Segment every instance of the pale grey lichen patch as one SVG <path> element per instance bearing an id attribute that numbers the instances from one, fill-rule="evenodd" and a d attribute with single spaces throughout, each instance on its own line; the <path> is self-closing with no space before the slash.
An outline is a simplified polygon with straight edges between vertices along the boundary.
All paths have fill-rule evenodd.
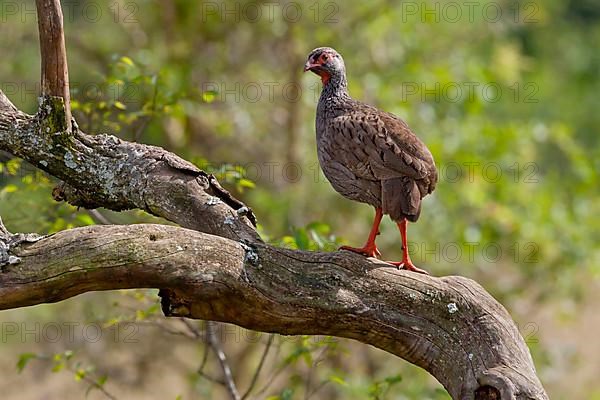
<path id="1" fill-rule="evenodd" d="M 33 243 L 45 237 L 33 233 L 25 234 L 20 233 L 16 234 L 11 234 L 4 229 L 0 229 L 0 267 L 3 267 L 7 265 L 13 265 L 18 264 L 22 261 L 20 258 L 10 253 L 12 249 L 18 246 L 22 243 Z M 0 224 L 0 228 L 4 228 L 3 225 Z"/>
<path id="2" fill-rule="evenodd" d="M 426 295 L 431 298 L 431 302 L 435 304 L 436 300 L 442 300 L 442 295 L 440 291 L 427 289 L 426 291 Z"/>
<path id="3" fill-rule="evenodd" d="M 42 161 L 39 161 L 39 164 L 45 167 L 49 166 L 48 165 L 48 162 L 44 160 L 40 160 Z"/>
<path id="4" fill-rule="evenodd" d="M 11 254 L 8 258 L 8 264 L 12 265 L 17 264 L 21 262 L 21 259 L 19 257 L 12 255 Z"/>
<path id="5" fill-rule="evenodd" d="M 469 360 L 473 360 L 474 355 L 471 353 L 469 353 L 468 356 Z"/>
<path id="6" fill-rule="evenodd" d="M 219 199 L 220 198 L 214 196 L 210 196 L 208 200 L 206 201 L 205 205 L 211 206 L 216 205 L 223 202 Z"/>
<path id="7" fill-rule="evenodd" d="M 227 225 L 234 225 L 234 221 L 235 221 L 234 217 L 230 216 L 226 216 L 224 220 L 224 224 Z"/>
<path id="8" fill-rule="evenodd" d="M 214 275 L 212 274 L 208 274 L 204 273 L 199 275 L 200 280 L 204 281 L 205 282 L 213 282 L 214 280 Z"/>
<path id="9" fill-rule="evenodd" d="M 456 313 L 458 311 L 458 307 L 457 307 L 456 303 L 450 303 L 447 305 L 448 311 L 451 315 L 452 314 Z"/>
<path id="10" fill-rule="evenodd" d="M 346 307 L 349 307 L 355 310 L 359 314 L 367 312 L 371 310 L 362 300 L 358 295 L 351 291 L 341 288 L 336 291 L 336 298 L 337 302 L 342 304 Z"/>
<path id="11" fill-rule="evenodd" d="M 71 169 L 76 170 L 78 166 L 78 165 L 75 161 L 75 159 L 73 155 L 70 151 L 67 150 L 64 155 L 64 162 L 66 167 Z"/>
<path id="12" fill-rule="evenodd" d="M 250 210 L 245 206 L 242 207 L 236 210 L 236 212 L 239 216 L 243 216 L 247 214 Z"/>

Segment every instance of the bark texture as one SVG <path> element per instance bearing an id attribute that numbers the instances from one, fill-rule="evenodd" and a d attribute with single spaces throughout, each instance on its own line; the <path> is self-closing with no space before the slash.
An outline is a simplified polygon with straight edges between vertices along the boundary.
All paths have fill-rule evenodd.
<path id="1" fill-rule="evenodd" d="M 71 124 L 70 97 L 69 84 L 68 67 L 65 42 L 63 29 L 63 17 L 60 0 L 36 0 L 36 6 L 38 21 L 38 28 L 40 40 L 40 50 L 42 62 L 41 69 L 41 81 L 42 95 L 51 96 L 62 99 L 65 106 L 64 116 L 61 122 L 64 129 L 71 130 Z"/>
<path id="2" fill-rule="evenodd" d="M 437 377 L 455 399 L 476 399 L 476 392 L 494 391 L 504 399 L 547 399 L 535 372 L 529 351 L 506 310 L 472 280 L 456 276 L 437 278 L 395 269 L 384 263 L 346 252 L 320 253 L 286 250 L 259 243 L 252 247 L 232 240 L 172 226 L 141 224 L 128 226 L 95 226 L 64 231 L 31 243 L 25 240 L 10 249 L 12 263 L 5 262 L 0 275 L 0 309 L 4 309 L 58 301 L 89 291 L 129 288 L 162 288 L 163 311 L 168 315 L 228 322 L 259 331 L 286 334 L 308 334 L 331 335 L 359 340 L 385 350 L 424 368 Z"/>

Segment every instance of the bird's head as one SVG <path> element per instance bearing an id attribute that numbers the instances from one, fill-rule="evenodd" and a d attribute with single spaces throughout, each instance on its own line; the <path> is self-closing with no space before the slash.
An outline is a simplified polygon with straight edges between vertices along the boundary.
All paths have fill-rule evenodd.
<path id="1" fill-rule="evenodd" d="M 304 72 L 310 71 L 320 76 L 323 84 L 327 84 L 331 78 L 342 78 L 345 74 L 345 65 L 342 57 L 335 49 L 328 47 L 321 47 L 313 50 L 308 56 L 304 68 Z"/>

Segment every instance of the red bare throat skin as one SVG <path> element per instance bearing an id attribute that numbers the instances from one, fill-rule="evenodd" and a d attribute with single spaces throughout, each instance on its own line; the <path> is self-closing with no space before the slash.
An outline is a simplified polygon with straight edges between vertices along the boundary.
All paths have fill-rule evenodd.
<path id="1" fill-rule="evenodd" d="M 320 75 L 323 85 L 326 85 L 330 79 L 331 77 L 332 76 L 328 73 L 324 71 L 323 71 L 318 75 Z"/>

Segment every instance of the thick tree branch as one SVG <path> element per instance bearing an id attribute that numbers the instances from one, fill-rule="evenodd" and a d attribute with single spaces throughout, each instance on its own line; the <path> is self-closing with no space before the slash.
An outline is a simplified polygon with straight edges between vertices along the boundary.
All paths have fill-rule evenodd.
<path id="1" fill-rule="evenodd" d="M 60 122 L 63 130 L 71 131 L 71 121 L 70 100 L 68 68 L 63 26 L 63 17 L 60 0 L 36 0 L 36 5 L 38 20 L 38 25 L 40 42 L 41 64 L 41 80 L 42 96 L 49 96 L 61 98 L 64 106 L 64 116 Z"/>
<path id="2" fill-rule="evenodd" d="M 285 250 L 261 244 L 252 248 L 234 241 L 181 228 L 161 225 L 133 225 L 129 226 L 95 226 L 64 231 L 33 243 L 23 243 L 9 250 L 20 262 L 2 266 L 0 277 L 0 309 L 4 309 L 62 300 L 88 291 L 130 288 L 161 288 L 170 295 L 164 298 L 163 309 L 166 315 L 230 322 L 250 329 L 285 334 L 315 334 L 340 336 L 371 344 L 399 356 L 428 370 L 445 386 L 454 399 L 474 399 L 489 386 L 501 394 L 501 399 L 548 399 L 535 373 L 528 349 L 506 310 L 475 282 L 461 277 L 438 278 L 397 270 L 389 265 L 346 252 L 320 253 Z"/>
<path id="3" fill-rule="evenodd" d="M 55 129 L 54 116 L 62 113 L 61 105 L 45 97 L 37 115 L 31 116 L 16 110 L 0 90 L 0 148 L 22 158 L 41 169 L 64 181 L 53 193 L 56 200 L 66 200 L 75 205 L 90 208 L 104 207 L 114 210 L 138 208 L 176 223 L 180 226 L 237 240 L 260 240 L 252 225 L 255 221 L 251 211 L 222 188 L 214 177 L 202 171 L 192 164 L 158 147 L 123 141 L 113 136 L 101 135 L 91 136 L 77 130 L 71 133 Z"/>

